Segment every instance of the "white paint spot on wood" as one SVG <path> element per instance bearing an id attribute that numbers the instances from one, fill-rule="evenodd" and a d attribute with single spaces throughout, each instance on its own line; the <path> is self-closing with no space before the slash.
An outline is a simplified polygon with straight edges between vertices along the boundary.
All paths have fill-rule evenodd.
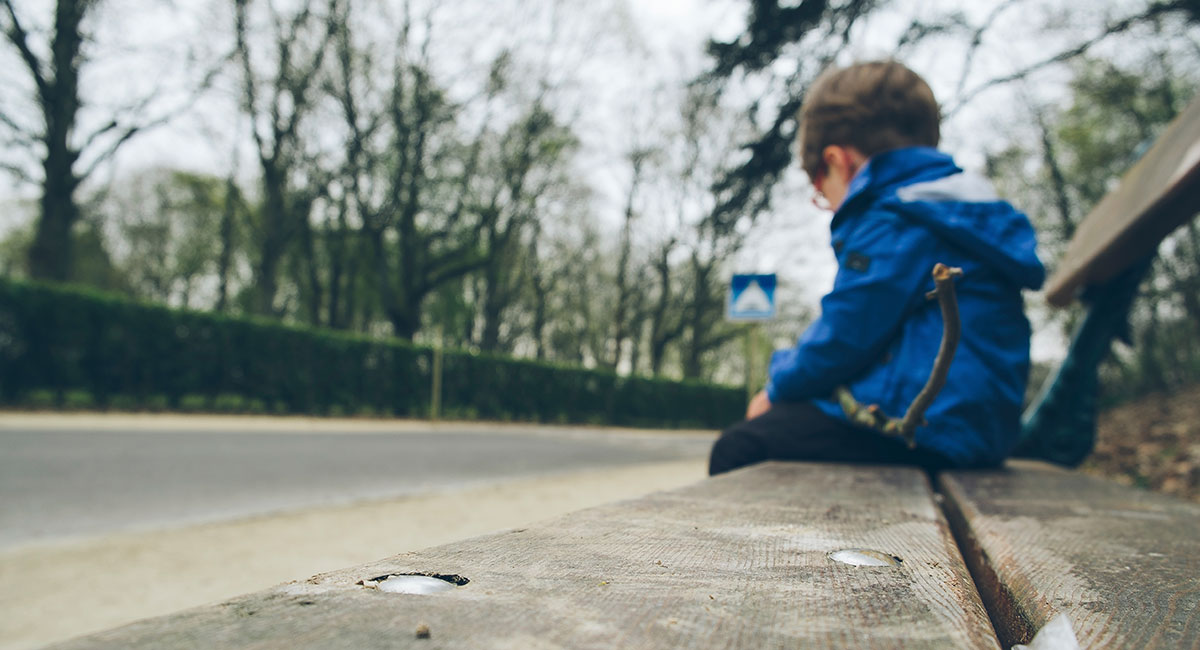
<path id="1" fill-rule="evenodd" d="M 835 561 L 856 566 L 898 566 L 902 560 L 894 556 L 878 551 L 866 549 L 848 549 L 833 552 L 829 554 L 830 558 Z"/>

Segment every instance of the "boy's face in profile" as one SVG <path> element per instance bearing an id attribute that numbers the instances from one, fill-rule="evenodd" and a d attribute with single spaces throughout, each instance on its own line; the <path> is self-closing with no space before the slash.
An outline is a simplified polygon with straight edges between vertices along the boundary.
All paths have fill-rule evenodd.
<path id="1" fill-rule="evenodd" d="M 822 163 L 816 174 L 810 179 L 817 193 L 814 202 L 820 209 L 837 210 L 844 200 L 850 183 L 854 176 L 866 161 L 866 156 L 851 146 L 830 145 L 825 148 L 822 154 Z"/>

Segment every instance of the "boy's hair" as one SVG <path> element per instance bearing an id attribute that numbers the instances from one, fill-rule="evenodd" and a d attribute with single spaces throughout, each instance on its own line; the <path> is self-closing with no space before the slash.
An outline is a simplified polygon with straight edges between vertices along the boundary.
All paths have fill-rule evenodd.
<path id="1" fill-rule="evenodd" d="M 940 113 L 931 89 L 921 77 L 902 64 L 891 60 L 861 63 L 844 68 L 833 68 L 822 73 L 808 91 L 799 113 L 798 147 L 802 166 L 810 178 L 815 178 L 822 166 L 822 152 L 828 145 L 852 146 L 868 157 L 887 150 L 911 146 L 938 146 Z"/>

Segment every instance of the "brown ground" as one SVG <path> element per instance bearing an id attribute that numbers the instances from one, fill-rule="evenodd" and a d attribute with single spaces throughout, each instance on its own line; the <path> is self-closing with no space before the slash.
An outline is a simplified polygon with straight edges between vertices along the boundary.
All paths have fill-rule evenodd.
<path id="1" fill-rule="evenodd" d="M 1153 395 L 1102 413 L 1100 417 L 1095 451 L 1080 469 L 1086 473 L 1111 478 L 1127 485 L 1135 485 L 1200 502 L 1200 384 L 1168 395 Z"/>

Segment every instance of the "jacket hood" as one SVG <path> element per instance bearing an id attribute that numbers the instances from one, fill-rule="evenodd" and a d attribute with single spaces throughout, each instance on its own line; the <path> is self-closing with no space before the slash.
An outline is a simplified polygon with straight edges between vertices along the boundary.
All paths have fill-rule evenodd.
<path id="1" fill-rule="evenodd" d="M 862 202 L 873 202 L 880 208 L 892 210 L 922 225 L 939 236 L 963 248 L 987 265 L 1020 286 L 1032 289 L 1040 288 L 1045 278 L 1045 269 L 1036 254 L 1036 235 L 1027 217 L 996 195 L 989 181 L 978 175 L 963 172 L 948 155 L 928 146 L 893 150 L 872 156 L 850 183 L 846 197 L 832 221 L 835 230 L 842 218 L 858 211 L 853 206 Z"/>

